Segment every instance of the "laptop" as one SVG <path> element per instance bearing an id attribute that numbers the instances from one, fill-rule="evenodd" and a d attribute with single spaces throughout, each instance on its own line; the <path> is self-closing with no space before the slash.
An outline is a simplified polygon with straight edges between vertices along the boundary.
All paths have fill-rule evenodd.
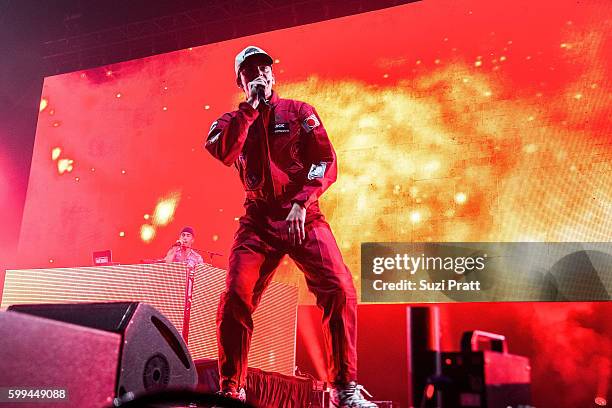
<path id="1" fill-rule="evenodd" d="M 102 266 L 113 265 L 112 258 L 112 252 L 109 248 L 109 250 L 94 251 L 92 256 L 93 260 L 93 265 L 96 266 Z"/>

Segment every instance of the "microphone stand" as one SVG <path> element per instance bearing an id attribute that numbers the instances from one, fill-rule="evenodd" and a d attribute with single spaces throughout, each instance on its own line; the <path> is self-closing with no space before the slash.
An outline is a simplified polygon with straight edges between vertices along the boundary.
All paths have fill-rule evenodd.
<path id="1" fill-rule="evenodd" d="M 193 292 L 195 277 L 196 266 L 190 267 L 188 266 L 186 273 L 186 279 L 185 292 L 183 316 L 183 321 L 182 336 L 184 340 L 186 345 L 188 345 L 191 311 Z M 222 256 L 222 254 L 206 250 L 190 247 L 190 249 L 202 254 L 203 253 L 207 253 L 210 257 L 212 266 L 212 257 L 215 255 Z"/>
<path id="2" fill-rule="evenodd" d="M 223 254 L 207 250 L 191 247 L 191 249 L 201 254 L 207 254 L 209 257 L 211 261 L 211 265 L 213 265 L 213 256 L 223 256 Z"/>

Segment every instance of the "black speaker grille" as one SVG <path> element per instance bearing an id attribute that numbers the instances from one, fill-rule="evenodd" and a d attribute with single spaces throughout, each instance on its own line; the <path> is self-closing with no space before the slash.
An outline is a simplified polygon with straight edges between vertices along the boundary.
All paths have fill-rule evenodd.
<path id="1" fill-rule="evenodd" d="M 155 354 L 146 362 L 143 374 L 143 382 L 146 390 L 162 389 L 168 387 L 170 376 L 170 366 L 168 360 L 161 354 Z"/>

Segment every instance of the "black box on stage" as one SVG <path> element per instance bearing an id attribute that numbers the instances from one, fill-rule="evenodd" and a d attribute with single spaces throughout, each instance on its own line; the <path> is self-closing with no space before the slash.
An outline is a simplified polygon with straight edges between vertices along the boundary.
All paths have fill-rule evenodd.
<path id="1" fill-rule="evenodd" d="M 441 365 L 442 377 L 439 382 L 438 388 L 441 392 L 441 407 L 477 407 L 498 408 L 517 407 L 521 406 L 528 407 L 531 403 L 530 385 L 531 381 L 531 370 L 528 358 L 508 353 L 504 336 L 478 331 L 465 333 L 462 342 L 462 352 L 441 352 Z M 478 341 L 483 338 L 489 339 L 491 346 L 491 350 L 476 350 Z"/>

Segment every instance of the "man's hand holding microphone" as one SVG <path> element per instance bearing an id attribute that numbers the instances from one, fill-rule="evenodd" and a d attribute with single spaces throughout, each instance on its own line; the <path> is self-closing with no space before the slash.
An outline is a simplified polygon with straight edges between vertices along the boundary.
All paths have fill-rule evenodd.
<path id="1" fill-rule="evenodd" d="M 247 102 L 256 110 L 260 103 L 265 103 L 265 91 L 267 84 L 266 80 L 261 76 L 260 76 L 248 83 L 250 92 L 249 99 L 248 97 Z"/>

